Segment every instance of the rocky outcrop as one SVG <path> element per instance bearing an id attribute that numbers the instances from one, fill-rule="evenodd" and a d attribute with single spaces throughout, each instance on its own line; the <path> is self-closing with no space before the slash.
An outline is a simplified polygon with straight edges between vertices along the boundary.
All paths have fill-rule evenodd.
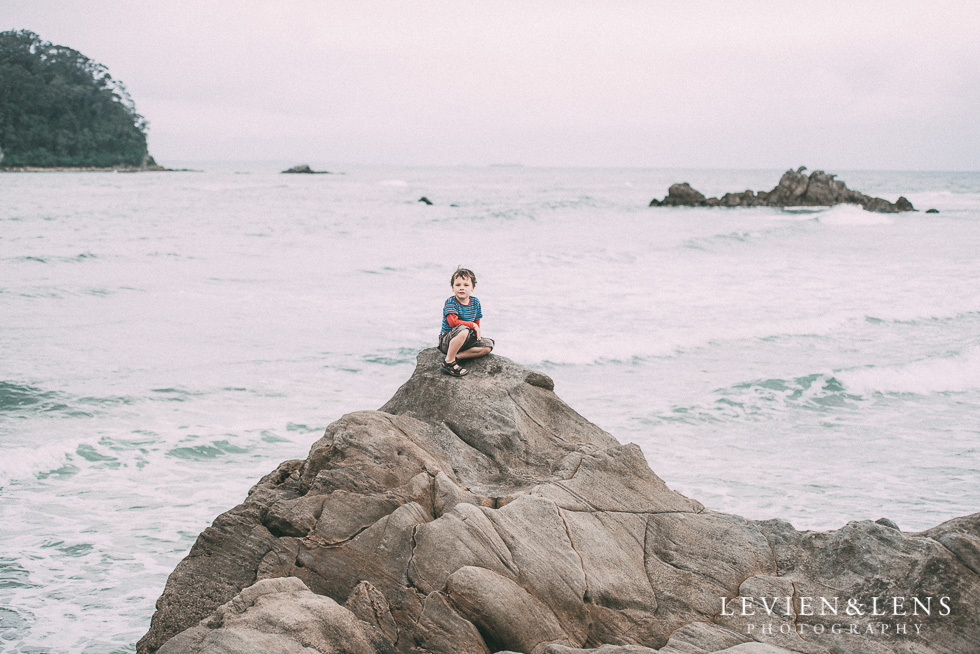
<path id="1" fill-rule="evenodd" d="M 835 532 L 800 532 L 781 520 L 754 521 L 712 511 L 672 490 L 651 470 L 638 446 L 621 444 L 558 399 L 551 378 L 494 355 L 471 361 L 467 378 L 454 380 L 438 372 L 439 352 L 422 351 L 415 373 L 380 410 L 350 413 L 328 427 L 305 461 L 287 461 L 252 488 L 246 501 L 215 520 L 171 575 L 138 653 L 185 654 L 200 652 L 339 652 L 589 654 L 709 654 L 928 652 L 932 654 L 970 652 L 980 640 L 975 607 L 980 594 L 980 514 L 954 520 L 922 533 L 903 533 L 887 523 L 854 522 Z"/>
<path id="2" fill-rule="evenodd" d="M 283 174 L 330 174 L 330 171 L 318 171 L 314 170 L 307 164 L 300 165 L 294 166 L 286 170 L 282 171 Z"/>
<path id="3" fill-rule="evenodd" d="M 663 201 L 652 201 L 650 206 L 708 206 L 708 199 L 701 193 L 691 187 L 689 183 L 685 182 L 671 185 L 668 190 L 668 194 Z"/>
<path id="4" fill-rule="evenodd" d="M 914 211 L 913 205 L 904 197 L 899 197 L 895 204 L 881 198 L 871 197 L 850 189 L 834 175 L 815 170 L 809 175 L 805 174 L 805 166 L 785 172 L 776 187 L 770 191 L 727 193 L 720 198 L 708 198 L 685 183 L 670 185 L 668 195 L 662 200 L 653 199 L 649 206 L 745 207 L 766 206 L 772 207 L 829 206 L 846 203 L 858 205 L 869 211 L 887 213 Z"/>
<path id="5" fill-rule="evenodd" d="M 234 652 L 241 654 L 268 654 L 278 652 L 343 652 L 351 654 L 371 654 L 393 651 L 381 631 L 326 596 L 313 594 L 299 579 L 288 577 L 261 580 L 238 593 L 232 600 L 218 608 L 210 617 L 172 638 L 158 650 L 159 654 Z"/>

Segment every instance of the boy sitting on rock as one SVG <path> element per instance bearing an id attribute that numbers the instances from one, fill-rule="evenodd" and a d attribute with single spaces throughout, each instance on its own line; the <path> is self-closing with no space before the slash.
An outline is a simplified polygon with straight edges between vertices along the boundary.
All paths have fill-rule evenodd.
<path id="1" fill-rule="evenodd" d="M 490 353 L 494 345 L 493 340 L 481 337 L 480 320 L 483 316 L 479 299 L 471 295 L 476 283 L 476 275 L 470 270 L 458 267 L 451 277 L 452 294 L 444 304 L 442 324 L 439 340 L 439 348 L 446 356 L 441 368 L 442 372 L 454 377 L 463 377 L 469 372 L 458 364 L 457 359 L 474 358 L 484 356 Z"/>

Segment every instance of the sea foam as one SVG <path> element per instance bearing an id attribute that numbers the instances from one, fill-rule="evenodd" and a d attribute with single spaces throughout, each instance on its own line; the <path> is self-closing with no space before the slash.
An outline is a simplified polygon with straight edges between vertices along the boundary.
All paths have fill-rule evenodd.
<path id="1" fill-rule="evenodd" d="M 864 368 L 839 372 L 836 376 L 849 390 L 866 394 L 879 393 L 900 393 L 921 394 L 970 391 L 980 388 L 980 346 L 955 355 L 929 358 L 895 366 L 871 366 Z"/>
<path id="2" fill-rule="evenodd" d="M 50 472 L 61 469 L 68 463 L 68 455 L 77 449 L 77 445 L 73 447 L 62 442 L 56 441 L 34 447 L 4 448 L 3 455 L 0 459 L 0 489 L 16 482 L 30 479 L 39 474 Z"/>
<path id="3" fill-rule="evenodd" d="M 866 211 L 858 205 L 842 204 L 831 208 L 817 215 L 817 220 L 823 224 L 845 226 L 884 225 L 894 222 L 893 218 L 888 214 Z"/>

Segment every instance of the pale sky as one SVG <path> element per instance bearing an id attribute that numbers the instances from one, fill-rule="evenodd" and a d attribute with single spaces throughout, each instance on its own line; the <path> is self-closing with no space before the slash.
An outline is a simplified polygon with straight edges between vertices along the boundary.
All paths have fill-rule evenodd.
<path id="1" fill-rule="evenodd" d="M 150 121 L 150 151 L 161 164 L 199 160 L 283 160 L 299 163 L 462 164 L 515 163 L 547 165 L 782 169 L 799 165 L 825 169 L 980 170 L 980 4 L 972 1 L 885 2 L 619 1 L 292 1 L 0 0 L 0 29 L 30 29 L 52 43 L 70 46 L 102 64 L 127 85 L 139 111 Z"/>

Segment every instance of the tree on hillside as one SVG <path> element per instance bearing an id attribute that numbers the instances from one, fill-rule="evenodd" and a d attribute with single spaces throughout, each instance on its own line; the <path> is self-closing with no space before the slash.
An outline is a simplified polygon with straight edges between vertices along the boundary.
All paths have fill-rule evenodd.
<path id="1" fill-rule="evenodd" d="M 89 59 L 76 50 L 46 42 L 29 30 L 0 32 L 0 166 L 141 166 L 151 162 L 147 152 L 146 136 L 147 122 L 137 111 L 123 84 L 110 76 L 106 67 Z"/>

